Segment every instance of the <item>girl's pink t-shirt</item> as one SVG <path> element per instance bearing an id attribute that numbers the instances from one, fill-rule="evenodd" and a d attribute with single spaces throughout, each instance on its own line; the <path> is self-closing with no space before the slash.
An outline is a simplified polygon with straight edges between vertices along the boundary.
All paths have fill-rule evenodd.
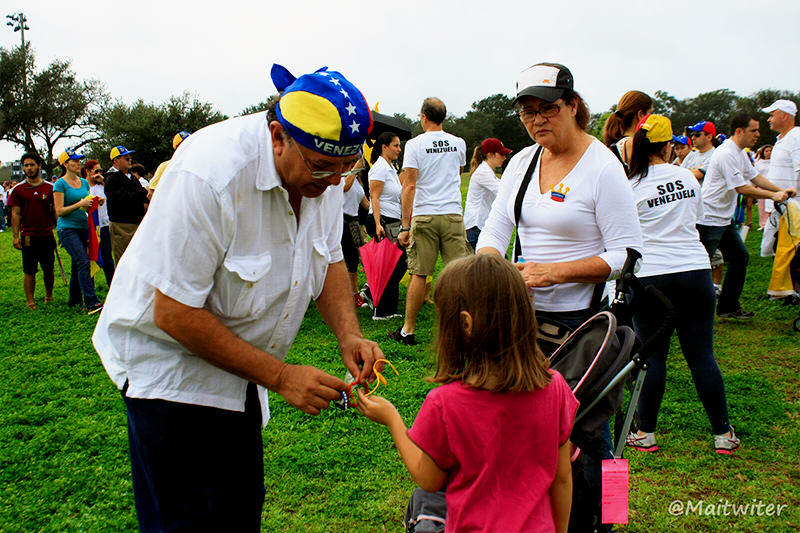
<path id="1" fill-rule="evenodd" d="M 522 393 L 497 393 L 466 387 L 459 381 L 434 388 L 426 397 L 408 436 L 446 472 L 447 532 L 555 532 L 549 495 L 549 489 L 555 477 L 559 447 L 568 441 L 579 403 L 558 371 L 551 370 L 552 381 L 545 389 Z"/>

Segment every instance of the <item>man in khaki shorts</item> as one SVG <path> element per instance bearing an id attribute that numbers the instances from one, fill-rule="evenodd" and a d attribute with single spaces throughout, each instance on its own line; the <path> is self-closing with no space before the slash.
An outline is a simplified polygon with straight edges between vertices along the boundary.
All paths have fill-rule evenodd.
<path id="1" fill-rule="evenodd" d="M 433 274 L 437 258 L 440 253 L 445 264 L 453 260 L 470 255 L 473 251 L 468 244 L 462 215 L 461 170 L 466 164 L 466 147 L 465 140 L 443 131 L 442 124 L 446 115 L 445 104 L 438 98 L 427 98 L 423 103 L 420 114 L 420 121 L 424 132 L 406 143 L 403 167 L 405 176 L 402 186 L 402 228 L 397 240 L 407 247 L 409 271 L 411 275 L 406 301 L 405 325 L 389 333 L 389 337 L 407 345 L 417 344 L 414 333 L 417 316 L 425 297 L 425 278 Z"/>

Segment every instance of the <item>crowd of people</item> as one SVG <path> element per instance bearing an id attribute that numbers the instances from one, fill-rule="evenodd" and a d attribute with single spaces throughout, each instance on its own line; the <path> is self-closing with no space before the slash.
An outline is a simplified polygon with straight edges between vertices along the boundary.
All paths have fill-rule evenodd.
<path id="1" fill-rule="evenodd" d="M 356 383 L 373 380 L 384 356 L 379 344 L 363 337 L 355 309 L 372 304 L 374 320 L 400 318 L 400 279 L 409 274 L 402 325 L 387 332 L 392 341 L 416 346 L 416 322 L 440 257 L 446 266 L 433 286 L 437 318 L 435 389 L 428 395 L 410 431 L 388 400 L 358 393 L 358 411 L 388 427 L 412 478 L 426 491 L 445 490 L 448 511 L 447 530 L 567 531 L 572 497 L 569 437 L 578 401 L 547 359 L 570 333 L 607 304 L 606 283 L 618 278 L 631 248 L 643 255 L 637 277 L 667 294 L 678 312 L 674 329 L 711 426 L 715 452 L 729 455 L 741 445 L 728 419 L 724 380 L 713 353 L 713 316 L 741 320 L 754 316 L 739 304 L 749 258 L 734 215 L 741 196 L 765 201 L 765 213 L 795 194 L 800 182 L 800 129 L 795 125 L 796 105 L 784 99 L 763 110 L 779 138 L 775 145 L 758 148 L 759 117 L 743 113 L 732 117 L 726 138 L 706 119 L 675 132 L 669 118 L 653 113 L 653 99 L 639 91 L 626 92 L 605 124 L 604 143 L 586 133 L 590 115 L 567 66 L 540 62 L 519 74 L 514 106 L 533 143 L 512 156 L 497 177 L 510 152 L 499 139 L 488 138 L 472 150 L 466 207 L 460 187 L 468 156 L 465 140 L 442 130 L 447 108 L 440 98 L 425 98 L 418 117 L 424 132 L 403 145 L 398 134 L 386 131 L 372 140 L 369 162 L 361 154 L 373 121 L 362 93 L 339 72 L 323 69 L 298 77 L 276 64 L 270 74 L 279 93 L 266 113 L 247 115 L 174 137 L 175 157 L 161 165 L 149 183 L 124 145 L 111 148 L 109 170 L 69 149 L 58 157 L 64 173 L 53 185 L 40 179 L 41 157 L 29 152 L 21 160 L 26 179 L 9 194 L 15 247 L 21 249 L 28 307 L 34 310 L 35 273 L 42 266 L 47 301 L 52 301 L 55 241 L 52 227 L 72 261 L 69 305 L 101 313 L 92 341 L 126 406 L 135 501 L 140 527 L 148 532 L 173 528 L 258 529 L 264 497 L 261 425 L 269 421 L 268 388 L 305 413 L 317 414 L 348 391 L 348 383 L 317 368 L 283 362 L 312 298 L 338 343 L 344 365 Z M 658 410 L 663 397 L 671 330 L 654 342 L 639 406 L 641 425 L 626 437 L 631 448 L 655 452 Z M 358 287 L 359 248 L 365 244 L 365 233 L 377 241 L 387 239 L 402 252 L 376 306 L 371 287 Z M 611 456 L 610 426 L 606 421 L 586 457 L 585 483 L 599 495 L 600 463 Z M 92 228 L 99 230 L 98 254 L 110 288 L 105 303 L 99 301 L 92 278 Z M 649 316 L 633 316 L 636 334 L 647 339 L 659 328 Z M 711 268 L 725 261 L 725 277 L 716 295 Z M 758 206 L 761 227 L 774 233 L 775 227 Z"/>

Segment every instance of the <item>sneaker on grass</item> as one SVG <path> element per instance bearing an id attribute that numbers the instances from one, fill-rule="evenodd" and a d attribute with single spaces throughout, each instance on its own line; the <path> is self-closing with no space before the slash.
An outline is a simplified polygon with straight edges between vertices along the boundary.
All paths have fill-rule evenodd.
<path id="1" fill-rule="evenodd" d="M 654 452 L 658 450 L 654 433 L 640 432 L 630 432 L 626 439 L 626 445 L 643 452 Z"/>
<path id="2" fill-rule="evenodd" d="M 743 320 L 750 319 L 754 317 L 754 313 L 752 312 L 745 311 L 741 308 L 734 311 L 718 313 L 716 314 L 721 318 L 729 318 Z"/>
<path id="3" fill-rule="evenodd" d="M 740 445 L 740 440 L 735 435 L 733 427 L 731 425 L 729 435 L 728 433 L 717 435 L 716 434 L 714 439 L 715 443 L 715 453 L 720 454 L 731 455 Z"/>
<path id="4" fill-rule="evenodd" d="M 413 333 L 404 335 L 402 331 L 402 326 L 401 326 L 395 330 L 389 331 L 387 334 L 389 338 L 406 345 L 412 346 L 418 344 Z"/>
<path id="5" fill-rule="evenodd" d="M 101 311 L 103 307 L 103 303 L 96 303 L 96 304 L 89 306 L 86 311 L 88 315 L 91 315 L 97 313 Z"/>

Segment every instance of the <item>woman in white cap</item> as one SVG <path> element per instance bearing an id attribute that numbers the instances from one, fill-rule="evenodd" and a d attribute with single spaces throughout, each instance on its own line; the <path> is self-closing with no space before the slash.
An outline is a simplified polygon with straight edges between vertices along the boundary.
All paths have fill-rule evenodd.
<path id="1" fill-rule="evenodd" d="M 495 169 L 501 166 L 511 152 L 498 138 L 488 138 L 475 148 L 470 164 L 470 181 L 464 211 L 464 222 L 468 241 L 474 250 L 477 246 L 478 238 L 487 218 L 500 186 L 500 182 L 495 173 Z"/>
<path id="2" fill-rule="evenodd" d="M 514 104 L 524 125 L 535 144 L 522 150 L 509 161 L 501 179 L 500 189 L 478 241 L 477 252 L 504 255 L 516 226 L 515 261 L 531 291 L 540 332 L 539 345 L 546 354 L 551 354 L 569 333 L 593 315 L 600 307 L 605 281 L 619 277 L 627 257 L 627 248 L 642 250 L 642 239 L 633 195 L 621 163 L 605 145 L 586 132 L 590 116 L 587 106 L 573 87 L 573 77 L 565 66 L 553 63 L 539 63 L 520 73 Z M 611 438 L 608 422 L 602 425 L 602 437 L 586 437 L 583 449 L 584 475 L 577 479 L 583 487 L 574 494 L 588 494 L 572 506 L 581 511 L 572 515 L 583 527 L 600 529 L 600 460 L 611 458 Z"/>
<path id="3" fill-rule="evenodd" d="M 91 206 L 90 188 L 88 182 L 80 176 L 82 165 L 80 160 L 85 156 L 66 149 L 57 159 L 66 172 L 55 183 L 53 189 L 53 199 L 57 218 L 57 231 L 60 242 L 72 259 L 68 306 L 77 306 L 82 303 L 90 315 L 102 310 L 102 305 L 98 300 L 90 273 L 90 261 L 87 253 L 88 237 L 88 216 L 85 210 Z"/>
<path id="4" fill-rule="evenodd" d="M 711 276 L 709 257 L 700 239 L 696 225 L 702 216 L 703 208 L 700 185 L 690 170 L 666 163 L 673 139 L 671 122 L 665 116 L 650 114 L 641 121 L 633 138 L 629 166 L 630 183 L 634 191 L 644 242 L 644 254 L 641 268 L 637 275 L 645 286 L 654 286 L 669 297 L 676 310 L 675 330 L 699 397 L 705 409 L 715 435 L 716 453 L 730 454 L 740 445 L 729 423 L 724 383 L 713 353 L 713 335 L 715 296 Z M 654 433 L 659 409 L 665 391 L 667 358 L 672 331 L 655 339 L 652 351 L 643 355 L 648 358 L 649 365 L 638 406 L 639 430 L 628 434 L 627 444 L 641 451 L 652 452 L 658 450 Z M 662 326 L 662 320 L 642 313 L 634 316 L 634 325 L 640 340 L 650 339 Z"/>
<path id="5" fill-rule="evenodd" d="M 481 233 L 477 246 L 480 253 L 505 253 L 514 228 L 518 226 L 515 258 L 525 262 L 517 265 L 532 290 L 537 317 L 540 323 L 556 322 L 573 330 L 597 311 L 600 303 L 597 285 L 618 276 L 626 259 L 626 248 L 641 250 L 641 236 L 633 196 L 620 162 L 603 144 L 585 131 L 589 120 L 589 112 L 581 96 L 574 91 L 572 75 L 566 67 L 551 63 L 540 63 L 523 71 L 517 84 L 517 97 L 514 102 L 524 126 L 536 144 L 522 150 L 510 160 L 501 180 L 500 190 Z M 557 347 L 544 341 L 541 347 L 550 353 Z"/>

